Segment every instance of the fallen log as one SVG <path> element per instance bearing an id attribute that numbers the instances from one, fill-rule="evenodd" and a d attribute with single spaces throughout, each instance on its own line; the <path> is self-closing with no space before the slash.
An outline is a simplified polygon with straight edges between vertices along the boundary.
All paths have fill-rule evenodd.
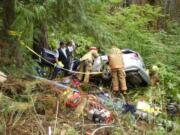
<path id="1" fill-rule="evenodd" d="M 0 83 L 2 83 L 7 80 L 7 77 L 4 73 L 0 71 Z"/>
<path id="2" fill-rule="evenodd" d="M 44 81 L 53 85 L 62 89 L 62 90 L 66 90 L 70 88 L 73 92 L 79 92 L 77 89 L 71 88 L 70 87 L 60 83 L 56 81 L 48 80 L 48 79 L 37 76 L 31 75 L 31 77 L 32 77 L 39 80 Z"/>

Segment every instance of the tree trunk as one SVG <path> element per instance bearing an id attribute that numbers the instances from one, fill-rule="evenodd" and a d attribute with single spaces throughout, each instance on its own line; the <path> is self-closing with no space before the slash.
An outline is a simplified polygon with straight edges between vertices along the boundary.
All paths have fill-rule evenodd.
<path id="1" fill-rule="evenodd" d="M 176 21 L 177 19 L 180 24 L 180 0 L 175 0 L 176 8 L 176 14 L 175 12 L 176 16 Z"/>
<path id="2" fill-rule="evenodd" d="M 35 25 L 36 31 L 34 28 L 33 43 L 33 49 L 36 53 L 40 54 L 43 48 L 50 49 L 48 42 L 48 26 L 46 21 L 42 22 L 39 22 L 39 23 Z M 45 4 L 47 1 L 48 0 L 43 0 L 38 4 Z M 34 59 L 39 58 L 35 55 L 33 55 L 33 58 L 36 58 Z M 57 13 L 58 15 L 60 8 L 59 10 L 59 5 L 58 7 Z M 58 6 L 59 4 L 58 5 L 59 1 L 59 0 L 57 2 Z"/>
<path id="3" fill-rule="evenodd" d="M 0 64 L 6 65 L 10 65 L 14 64 L 18 66 L 20 66 L 22 61 L 22 58 L 20 54 L 20 48 L 18 44 L 17 37 L 12 36 L 8 34 L 9 29 L 10 30 L 13 30 L 12 25 L 15 19 L 15 0 L 3 0 L 2 4 L 3 12 L 3 29 L 0 34 L 1 35 L 0 40 Z"/>
<path id="4" fill-rule="evenodd" d="M 164 0 L 164 14 L 166 15 L 170 15 L 170 17 L 180 22 L 180 0 Z"/>
<path id="5" fill-rule="evenodd" d="M 39 25 L 39 28 L 38 28 L 40 32 L 41 33 L 34 33 L 34 37 L 33 46 L 34 51 L 36 51 L 39 55 L 40 53 L 41 52 L 43 48 L 50 49 L 48 42 L 48 28 L 46 23 L 41 23 L 43 24 Z M 33 58 L 37 58 L 37 56 L 33 56 Z"/>
<path id="6" fill-rule="evenodd" d="M 48 28 L 47 24 L 43 23 L 40 29 L 41 29 L 41 37 L 40 35 L 41 47 L 44 48 L 49 48 L 48 41 Z"/>
<path id="7" fill-rule="evenodd" d="M 126 7 L 130 6 L 132 4 L 143 5 L 147 4 L 154 5 L 157 3 L 157 0 L 123 0 L 123 6 Z"/>
<path id="8" fill-rule="evenodd" d="M 3 0 L 3 30 L 6 32 L 10 29 L 12 24 L 13 24 L 15 17 L 15 0 Z"/>

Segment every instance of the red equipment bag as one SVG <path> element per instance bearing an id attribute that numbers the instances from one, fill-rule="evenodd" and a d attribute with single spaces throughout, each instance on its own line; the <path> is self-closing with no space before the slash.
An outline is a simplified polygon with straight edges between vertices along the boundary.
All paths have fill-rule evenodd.
<path id="1" fill-rule="evenodd" d="M 79 92 L 75 92 L 73 93 L 69 95 L 68 95 L 66 103 L 66 106 L 71 107 L 75 109 L 81 102 L 81 96 Z"/>

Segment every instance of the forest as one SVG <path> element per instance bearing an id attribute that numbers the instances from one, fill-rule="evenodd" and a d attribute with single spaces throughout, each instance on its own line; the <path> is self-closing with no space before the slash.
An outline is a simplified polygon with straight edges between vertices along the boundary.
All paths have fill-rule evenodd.
<path id="1" fill-rule="evenodd" d="M 5 135 L 103 135 L 176 135 L 180 134 L 180 0 L 0 0 L 0 77 L 5 78 L 6 81 L 0 81 L 0 134 Z M 72 40 L 76 43 L 76 48 L 74 57 L 80 59 L 84 54 L 88 52 L 88 48 L 94 46 L 98 48 L 100 54 L 104 55 L 109 51 L 112 45 L 116 45 L 121 49 L 127 48 L 139 53 L 142 58 L 150 77 L 150 84 L 145 87 L 138 87 L 129 88 L 126 96 L 127 104 L 131 106 L 130 112 L 123 112 L 109 106 L 114 103 L 112 99 L 117 99 L 116 104 L 122 101 L 121 97 L 111 97 L 110 99 L 103 101 L 104 105 L 108 104 L 105 108 L 111 112 L 113 121 L 112 123 L 93 122 L 88 120 L 89 114 L 85 108 L 90 103 L 88 92 L 96 89 L 112 94 L 110 87 L 99 85 L 82 85 L 76 88 L 82 93 L 80 105 L 76 108 L 71 108 L 66 106 L 68 95 L 73 88 L 68 83 L 65 93 L 58 84 L 65 78 L 60 74 L 53 80 L 48 80 L 46 76 L 38 76 L 37 72 L 37 68 L 42 66 L 37 61 L 41 56 L 41 49 L 44 48 L 55 52 L 60 41 L 68 42 Z M 131 113 L 132 107 L 143 100 L 149 108 L 150 105 L 156 112 L 158 109 L 158 116 L 149 112 L 148 117 L 144 118 L 136 117 Z M 53 68 L 43 67 L 49 73 Z"/>

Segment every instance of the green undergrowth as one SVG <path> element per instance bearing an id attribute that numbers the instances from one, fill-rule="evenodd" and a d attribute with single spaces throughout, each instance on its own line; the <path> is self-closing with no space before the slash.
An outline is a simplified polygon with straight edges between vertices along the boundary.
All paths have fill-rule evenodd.
<path id="1" fill-rule="evenodd" d="M 142 99 L 151 104 L 155 104 L 164 110 L 169 97 L 175 101 L 180 103 L 180 32 L 180 24 L 171 20 L 166 20 L 165 22 L 161 22 L 167 18 L 162 13 L 161 7 L 147 5 L 141 6 L 135 5 L 124 8 L 118 8 L 119 0 L 109 0 L 97 1 L 93 0 L 89 1 L 81 0 L 77 1 L 69 0 L 62 0 L 57 3 L 53 0 L 50 0 L 44 5 L 29 2 L 22 3 L 18 1 L 16 6 L 17 18 L 14 24 L 15 31 L 22 33 L 20 40 L 24 41 L 28 46 L 33 47 L 33 34 L 37 29 L 36 25 L 40 22 L 46 22 L 48 25 L 48 38 L 50 46 L 55 47 L 59 41 L 68 41 L 72 39 L 76 42 L 77 46 L 76 53 L 76 57 L 80 58 L 81 56 L 85 54 L 90 46 L 97 46 L 102 54 L 106 54 L 112 44 L 117 44 L 120 49 L 128 48 L 139 52 L 143 59 L 147 68 L 151 70 L 153 66 L 157 66 L 156 71 L 159 76 L 160 82 L 155 86 L 151 86 L 143 88 L 130 89 L 128 94 L 129 102 L 135 104 Z M 13 123 L 14 127 L 24 111 L 20 111 L 15 109 L 25 109 L 22 107 L 29 107 L 28 104 L 19 105 L 18 102 L 26 103 L 30 103 L 30 108 L 33 104 L 31 97 L 38 88 L 30 84 L 26 85 L 22 94 L 14 92 L 11 97 L 14 100 L 12 101 L 1 95 L 0 103 L 3 108 L 0 113 L 2 114 L 0 117 L 0 133 L 8 129 L 7 124 L 12 116 Z M 16 79 L 25 77 L 28 74 L 36 74 L 35 71 L 36 63 L 32 58 L 32 54 L 23 46 L 19 46 L 24 60 L 22 64 L 18 66 L 16 64 L 0 65 L 0 69 L 8 75 L 12 76 Z M 142 134 L 155 135 L 162 135 L 166 134 L 173 135 L 179 134 L 179 128 L 176 128 L 171 132 L 161 126 L 158 126 L 152 130 L 143 131 Z M 118 135 L 126 130 L 126 128 L 133 131 L 129 133 L 136 133 L 132 124 L 128 116 L 124 121 L 126 121 L 124 130 L 121 128 L 114 128 L 114 135 Z M 177 117 L 172 118 L 166 115 L 165 111 L 161 117 L 161 118 L 171 120 L 180 125 L 180 119 Z M 78 134 L 73 127 L 68 129 L 69 135 Z M 165 23 L 166 27 L 157 26 L 158 22 Z M 39 104 L 40 108 L 42 108 L 47 106 Z M 36 93 L 37 95 L 41 95 L 41 91 Z M 12 91 L 16 88 L 12 87 Z"/>

